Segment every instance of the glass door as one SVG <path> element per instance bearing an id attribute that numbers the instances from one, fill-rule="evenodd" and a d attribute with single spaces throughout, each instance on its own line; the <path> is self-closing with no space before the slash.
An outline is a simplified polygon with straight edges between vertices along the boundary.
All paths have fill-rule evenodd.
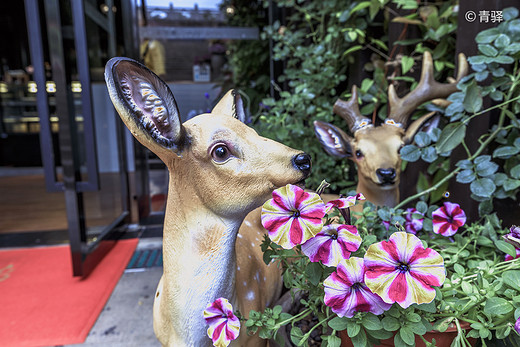
<path id="1" fill-rule="evenodd" d="M 27 45 L 23 80 L 15 83 L 5 80 L 0 86 L 8 91 L 2 95 L 2 134 L 9 136 L 16 131 L 33 135 L 31 140 L 40 150 L 39 155 L 34 149 L 18 148 L 12 139 L 1 148 L 12 154 L 11 161 L 4 161 L 0 174 L 0 187 L 7 194 L 0 194 L 1 221 L 0 228 L 2 234 L 19 232 L 64 231 L 68 234 L 74 276 L 81 276 L 87 273 L 86 263 L 97 257 L 96 251 L 102 241 L 112 237 L 118 226 L 129 221 L 130 209 L 126 144 L 129 138 L 123 130 L 108 95 L 103 77 L 104 63 L 115 54 L 116 41 L 115 14 L 123 1 L 115 3 L 111 1 L 25 0 L 25 16 L 27 28 L 25 41 Z M 28 155 L 39 156 L 32 168 L 16 166 L 15 160 L 23 161 Z M 6 213 L 5 207 L 11 207 L 12 213 Z"/>

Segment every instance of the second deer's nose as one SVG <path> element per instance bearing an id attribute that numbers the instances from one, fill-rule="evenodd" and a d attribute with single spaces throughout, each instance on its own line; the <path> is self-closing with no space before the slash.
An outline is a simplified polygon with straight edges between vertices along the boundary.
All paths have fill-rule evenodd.
<path id="1" fill-rule="evenodd" d="M 292 161 L 294 166 L 301 171 L 307 176 L 310 174 L 311 168 L 311 156 L 306 153 L 301 153 L 293 157 Z"/>
<path id="2" fill-rule="evenodd" d="M 381 169 L 381 168 L 376 170 L 376 173 L 382 183 L 393 183 L 396 177 L 396 170 L 392 168 Z"/>

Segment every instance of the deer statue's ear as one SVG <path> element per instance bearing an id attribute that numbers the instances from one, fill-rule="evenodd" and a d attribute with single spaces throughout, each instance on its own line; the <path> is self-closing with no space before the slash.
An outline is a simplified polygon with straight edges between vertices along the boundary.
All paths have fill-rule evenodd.
<path id="1" fill-rule="evenodd" d="M 403 138 L 403 142 L 406 144 L 410 144 L 413 140 L 417 132 L 420 130 L 427 132 L 430 132 L 432 129 L 437 127 L 439 122 L 440 116 L 435 113 L 437 112 L 431 112 L 425 115 L 424 115 L 411 123 L 408 127 Z"/>
<path id="2" fill-rule="evenodd" d="M 325 151 L 329 154 L 336 157 L 341 158 L 351 157 L 352 155 L 351 142 L 354 140 L 344 132 L 344 131 L 329 123 L 318 121 L 314 121 L 315 133 Z"/>
<path id="3" fill-rule="evenodd" d="M 168 86 L 156 75 L 143 65 L 131 59 L 117 57 L 111 59 L 107 64 L 105 70 L 105 78 L 111 99 L 122 120 L 131 132 L 139 141 L 162 159 L 172 151 L 179 155 L 186 143 L 186 135 L 180 119 L 178 108 L 175 100 Z"/>
<path id="4" fill-rule="evenodd" d="M 229 90 L 221 99 L 213 109 L 211 112 L 213 114 L 225 115 L 230 116 L 236 118 L 245 124 L 246 117 L 243 102 L 238 91 L 234 90 Z"/>

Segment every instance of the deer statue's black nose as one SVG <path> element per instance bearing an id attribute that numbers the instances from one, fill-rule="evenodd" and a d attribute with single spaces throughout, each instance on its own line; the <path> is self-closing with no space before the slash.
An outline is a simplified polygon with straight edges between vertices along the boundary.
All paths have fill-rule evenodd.
<path id="1" fill-rule="evenodd" d="M 305 174 L 306 178 L 310 173 L 311 169 L 311 156 L 306 153 L 301 153 L 293 157 L 292 161 L 294 166 Z"/>
<path id="2" fill-rule="evenodd" d="M 383 184 L 388 183 L 394 183 L 394 182 L 396 178 L 396 170 L 393 168 L 389 168 L 383 169 L 381 168 L 376 170 L 376 173 L 378 177 Z"/>

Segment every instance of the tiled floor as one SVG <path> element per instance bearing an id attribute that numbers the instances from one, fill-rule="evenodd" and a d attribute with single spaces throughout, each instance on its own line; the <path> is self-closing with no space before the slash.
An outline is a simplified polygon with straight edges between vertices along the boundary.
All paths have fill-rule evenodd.
<path id="1" fill-rule="evenodd" d="M 155 336 L 153 330 L 152 315 L 153 301 L 156 288 L 162 273 L 162 267 L 151 267 L 153 268 L 129 269 L 124 273 L 87 338 L 84 344 L 69 346 L 108 347 L 161 347 Z M 157 249 L 161 244 L 162 238 L 141 239 L 137 250 Z"/>

